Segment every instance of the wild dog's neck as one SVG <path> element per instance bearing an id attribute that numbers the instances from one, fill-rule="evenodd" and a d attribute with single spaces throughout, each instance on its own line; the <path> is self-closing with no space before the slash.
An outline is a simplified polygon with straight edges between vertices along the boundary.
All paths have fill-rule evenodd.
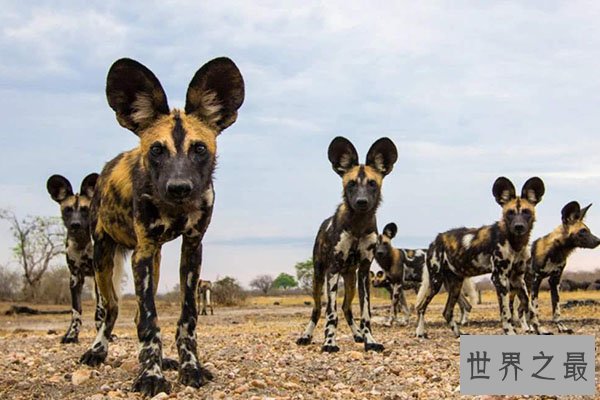
<path id="1" fill-rule="evenodd" d="M 546 236 L 550 241 L 550 248 L 549 253 L 551 252 L 555 254 L 561 261 L 565 261 L 569 256 L 577 247 L 575 243 L 569 238 L 568 233 L 566 229 L 562 223 L 554 229 L 550 234 Z"/>
<path id="2" fill-rule="evenodd" d="M 69 234 L 67 236 L 67 247 L 74 248 L 78 250 L 82 250 L 91 243 L 91 237 L 89 232 L 88 232 L 77 235 Z"/>
<path id="3" fill-rule="evenodd" d="M 342 203 L 338 208 L 336 213 L 337 217 L 338 226 L 357 235 L 367 232 L 376 231 L 376 211 L 377 207 L 367 212 L 357 212 L 351 209 L 346 203 Z"/>

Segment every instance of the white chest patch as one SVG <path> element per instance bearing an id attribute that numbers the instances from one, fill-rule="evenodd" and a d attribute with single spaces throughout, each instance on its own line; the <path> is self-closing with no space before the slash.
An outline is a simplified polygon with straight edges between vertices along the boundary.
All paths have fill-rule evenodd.
<path id="1" fill-rule="evenodd" d="M 505 240 L 504 244 L 498 244 L 498 249 L 502 255 L 502 259 L 512 262 L 513 262 L 515 257 L 515 253 L 507 240 L 506 242 Z"/>
<path id="2" fill-rule="evenodd" d="M 199 211 L 195 211 L 188 214 L 188 218 L 186 224 L 184 228 L 184 232 L 190 236 L 196 236 L 201 232 L 199 232 L 194 228 L 202 217 L 203 213 L 202 212 L 198 210 Z"/>
<path id="3" fill-rule="evenodd" d="M 340 238 L 338 242 L 334 248 L 336 254 L 342 253 L 343 259 L 347 259 L 355 239 L 350 233 L 346 231 L 342 231 Z"/>
<path id="4" fill-rule="evenodd" d="M 361 238 L 358 247 L 359 254 L 362 260 L 367 259 L 371 260 L 373 257 L 373 252 L 374 246 L 377 241 L 377 235 L 374 231 L 372 233 Z"/>

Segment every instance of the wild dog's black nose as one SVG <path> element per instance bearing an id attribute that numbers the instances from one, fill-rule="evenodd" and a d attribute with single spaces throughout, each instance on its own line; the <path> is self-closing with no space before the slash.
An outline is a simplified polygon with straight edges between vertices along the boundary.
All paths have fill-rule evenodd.
<path id="1" fill-rule="evenodd" d="M 376 254 L 377 257 L 383 257 L 385 253 L 383 252 L 385 251 L 377 251 Z"/>
<path id="2" fill-rule="evenodd" d="M 183 199 L 189 196 L 192 190 L 192 183 L 188 180 L 182 180 L 176 179 L 178 180 L 170 180 L 167 184 L 167 190 L 168 194 L 174 198 Z"/>
<path id="3" fill-rule="evenodd" d="M 70 224 L 70 228 L 76 230 L 81 228 L 81 223 L 76 221 L 75 222 L 71 222 Z"/>
<path id="4" fill-rule="evenodd" d="M 525 226 L 524 224 L 515 224 L 514 227 L 515 232 L 520 234 L 521 233 L 525 232 L 526 227 Z"/>
<path id="5" fill-rule="evenodd" d="M 358 198 L 356 201 L 356 205 L 361 208 L 366 208 L 368 205 L 368 199 L 364 198 Z"/>

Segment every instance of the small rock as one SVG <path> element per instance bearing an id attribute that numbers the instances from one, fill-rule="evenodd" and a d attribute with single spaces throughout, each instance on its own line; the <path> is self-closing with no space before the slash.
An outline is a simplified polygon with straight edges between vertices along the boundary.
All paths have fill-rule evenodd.
<path id="1" fill-rule="evenodd" d="M 102 400 L 104 399 L 104 395 L 102 394 L 96 394 L 89 397 L 89 400 Z"/>
<path id="2" fill-rule="evenodd" d="M 236 394 L 241 394 L 247 392 L 249 390 L 249 386 L 247 384 L 243 384 L 235 389 L 234 392 Z"/>
<path id="3" fill-rule="evenodd" d="M 169 397 L 169 395 L 164 392 L 163 392 L 158 393 L 158 394 L 151 398 L 151 400 L 161 400 L 165 399 Z"/>
<path id="4" fill-rule="evenodd" d="M 250 385 L 256 388 L 263 389 L 267 387 L 267 385 L 264 380 L 255 379 L 250 382 Z"/>
<path id="5" fill-rule="evenodd" d="M 349 357 L 354 360 L 358 360 L 363 359 L 364 355 L 364 353 L 357 351 L 350 351 L 348 354 Z"/>
<path id="6" fill-rule="evenodd" d="M 47 334 L 50 335 L 54 335 L 58 334 L 56 330 L 52 329 L 51 329 L 47 331 Z"/>
<path id="7" fill-rule="evenodd" d="M 121 368 L 128 372 L 135 372 L 138 368 L 138 362 L 135 360 L 126 360 L 120 365 L 120 369 Z"/>
<path id="8" fill-rule="evenodd" d="M 375 375 L 379 374 L 385 370 L 385 367 L 384 366 L 380 366 L 373 369 L 372 373 Z"/>
<path id="9" fill-rule="evenodd" d="M 344 384 L 340 382 L 340 383 L 335 384 L 333 388 L 335 390 L 343 390 L 347 388 L 348 387 Z"/>
<path id="10" fill-rule="evenodd" d="M 71 377 L 71 381 L 73 385 L 79 385 L 87 381 L 91 378 L 92 372 L 91 370 L 82 368 L 75 371 L 73 373 Z"/>
<path id="11" fill-rule="evenodd" d="M 107 384 L 105 384 L 100 387 L 101 392 L 102 391 L 105 392 L 109 392 L 111 390 L 111 386 Z"/>

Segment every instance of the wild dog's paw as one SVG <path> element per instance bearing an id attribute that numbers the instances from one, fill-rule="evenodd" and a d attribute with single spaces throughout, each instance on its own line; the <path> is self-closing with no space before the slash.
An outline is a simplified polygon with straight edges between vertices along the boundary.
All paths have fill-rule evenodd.
<path id="1" fill-rule="evenodd" d="M 146 396 L 152 397 L 161 392 L 170 393 L 171 385 L 161 373 L 155 373 L 148 370 L 142 370 L 133 382 L 132 391 L 141 393 Z"/>
<path id="2" fill-rule="evenodd" d="M 61 338 L 61 344 L 78 343 L 79 341 L 77 336 L 67 334 Z"/>
<path id="3" fill-rule="evenodd" d="M 298 339 L 297 338 L 296 344 L 299 345 L 310 345 L 312 342 L 312 337 L 308 336 L 303 336 Z"/>
<path id="4" fill-rule="evenodd" d="M 384 346 L 382 344 L 376 343 L 365 343 L 365 346 L 364 344 L 365 351 L 370 351 L 381 352 L 384 350 Z"/>
<path id="5" fill-rule="evenodd" d="M 179 376 L 178 380 L 182 385 L 198 388 L 206 384 L 214 378 L 211 372 L 204 368 L 197 366 L 199 367 L 186 366 L 185 368 L 179 371 Z"/>
<path id="6" fill-rule="evenodd" d="M 323 353 L 324 352 L 331 353 L 339 352 L 340 348 L 336 345 L 323 345 L 321 349 Z"/>
<path id="7" fill-rule="evenodd" d="M 162 361 L 162 369 L 165 370 L 177 370 L 179 367 L 179 363 L 177 360 L 169 358 L 163 358 Z"/>
<path id="8" fill-rule="evenodd" d="M 86 365 L 94 367 L 99 365 L 104 362 L 107 356 L 107 351 L 102 350 L 100 351 L 95 351 L 89 348 L 80 358 L 79 362 Z"/>
<path id="9" fill-rule="evenodd" d="M 354 335 L 353 338 L 355 343 L 364 343 L 364 340 L 363 336 L 358 335 Z"/>

